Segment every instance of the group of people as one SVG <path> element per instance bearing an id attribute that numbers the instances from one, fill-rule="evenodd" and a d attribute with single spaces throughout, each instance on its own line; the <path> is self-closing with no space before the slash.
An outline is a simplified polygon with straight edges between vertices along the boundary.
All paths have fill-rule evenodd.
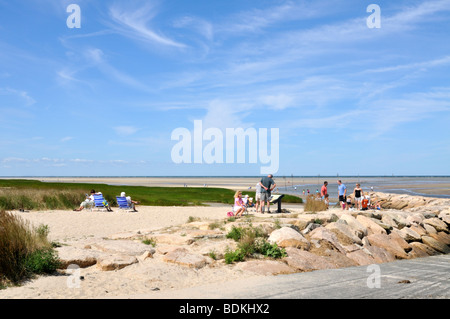
<path id="1" fill-rule="evenodd" d="M 343 210 L 348 210 L 354 206 L 358 210 L 362 210 L 375 209 L 380 210 L 381 206 L 379 202 L 377 202 L 374 204 L 371 203 L 369 194 L 364 192 L 361 187 L 360 183 L 356 183 L 356 187 L 354 189 L 353 193 L 354 203 L 352 203 L 351 197 L 347 196 L 347 187 L 343 184 L 341 180 L 337 180 L 338 186 L 339 203 Z"/>
<path id="2" fill-rule="evenodd" d="M 358 210 L 362 210 L 375 209 L 380 210 L 381 208 L 379 201 L 374 204 L 370 203 L 370 197 L 368 193 L 364 193 L 360 183 L 356 183 L 356 186 L 353 191 L 352 196 L 354 198 L 354 202 L 352 202 L 352 198 L 349 196 L 347 196 L 347 188 L 345 184 L 343 184 L 341 180 L 337 180 L 338 188 L 339 203 L 343 210 L 348 210 L 353 207 Z M 328 209 L 329 205 L 328 183 L 326 180 L 321 188 L 320 193 L 316 190 L 317 197 L 325 202 Z"/>
<path id="3" fill-rule="evenodd" d="M 85 199 L 76 210 L 75 208 L 74 211 L 81 211 L 86 208 L 92 208 L 95 206 L 95 202 L 94 195 L 101 195 L 103 194 L 100 192 L 96 192 L 93 188 L 90 193 L 90 196 L 89 194 L 85 194 Z M 127 201 L 129 207 L 133 209 L 134 212 L 138 212 L 137 211 L 135 206 L 140 203 L 137 201 L 132 200 L 130 196 L 126 196 L 126 192 L 122 192 L 120 196 L 121 197 L 125 197 Z M 112 212 L 113 212 L 109 203 L 106 199 L 105 200 L 102 195 L 102 201 L 103 206 L 107 211 Z"/>
<path id="4" fill-rule="evenodd" d="M 260 213 L 264 214 L 266 211 L 266 205 L 267 207 L 267 213 L 271 214 L 270 213 L 270 200 L 272 191 L 275 189 L 276 185 L 275 181 L 273 179 L 273 174 L 268 175 L 263 177 L 256 185 L 255 201 L 253 204 L 252 198 L 249 198 L 247 194 L 243 199 L 241 190 L 235 193 L 234 209 L 236 217 L 241 217 L 248 207 L 255 207 L 256 213 Z"/>

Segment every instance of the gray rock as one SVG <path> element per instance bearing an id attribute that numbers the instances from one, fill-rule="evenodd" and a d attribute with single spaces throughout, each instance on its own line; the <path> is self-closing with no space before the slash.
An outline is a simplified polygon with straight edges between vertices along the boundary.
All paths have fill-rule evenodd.
<path id="1" fill-rule="evenodd" d="M 425 224 L 427 224 L 433 226 L 437 231 L 441 231 L 448 232 L 448 228 L 447 224 L 440 219 L 435 217 L 433 218 L 426 219 L 422 222 Z"/>
<path id="2" fill-rule="evenodd" d="M 431 256 L 439 254 L 436 250 L 425 244 L 418 242 L 414 242 L 410 243 L 412 249 L 409 253 L 412 259 L 413 258 L 419 258 Z"/>
<path id="3" fill-rule="evenodd" d="M 139 256 L 148 250 L 149 250 L 149 246 L 142 243 L 129 240 L 103 240 L 92 243 L 91 244 L 92 249 L 96 249 L 111 254 L 127 255 L 134 256 Z"/>
<path id="4" fill-rule="evenodd" d="M 393 233 L 394 232 L 395 232 L 402 238 L 407 242 L 420 241 L 421 241 L 421 235 L 416 232 L 410 228 L 406 227 L 399 230 L 394 229 Z"/>
<path id="5" fill-rule="evenodd" d="M 388 214 L 384 214 L 382 217 L 381 221 L 385 224 L 393 228 L 395 227 L 396 228 L 398 227 L 397 224 L 393 218 Z"/>
<path id="6" fill-rule="evenodd" d="M 110 255 L 112 256 L 103 257 L 99 258 L 97 262 L 97 266 L 100 270 L 105 271 L 110 271 L 119 270 L 126 267 L 130 265 L 138 262 L 137 258 L 133 256 L 125 255 Z"/>
<path id="7" fill-rule="evenodd" d="M 99 257 L 105 256 L 103 253 L 89 249 L 85 249 L 69 246 L 64 246 L 56 248 L 59 259 L 61 263 L 61 269 L 66 269 L 70 265 L 74 264 L 79 266 L 80 268 L 84 268 L 89 267 L 96 264 Z"/>
<path id="8" fill-rule="evenodd" d="M 325 240 L 332 244 L 339 252 L 344 253 L 345 253 L 345 250 L 339 242 L 337 237 L 336 234 L 329 230 L 324 227 L 320 227 L 315 229 L 310 233 L 310 238 L 313 239 L 321 240 Z"/>
<path id="9" fill-rule="evenodd" d="M 394 255 L 397 258 L 402 259 L 406 259 L 409 257 L 408 256 L 405 251 L 404 248 L 395 241 L 394 242 L 390 236 L 391 235 L 379 234 L 372 234 L 367 237 L 369 241 L 371 246 L 374 246 L 382 248 Z"/>
<path id="10" fill-rule="evenodd" d="M 284 259 L 289 266 L 296 269 L 300 271 L 309 271 L 323 269 L 333 269 L 336 267 L 325 258 L 306 251 L 291 247 L 285 249 L 289 257 L 285 257 Z"/>
<path id="11" fill-rule="evenodd" d="M 427 245 L 436 250 L 442 253 L 446 254 L 450 253 L 450 249 L 449 246 L 441 242 L 440 242 L 433 238 L 429 236 L 423 236 L 422 238 L 422 242 Z"/>
<path id="12" fill-rule="evenodd" d="M 340 218 L 341 219 L 346 221 L 348 225 L 352 228 L 355 234 L 360 238 L 362 238 L 367 235 L 368 232 L 367 227 L 366 227 L 359 222 L 356 218 L 349 214 L 342 214 Z"/>
<path id="13" fill-rule="evenodd" d="M 395 261 L 395 256 L 390 252 L 383 248 L 369 245 L 364 247 L 369 251 L 371 255 L 374 259 L 376 263 L 380 263 L 389 262 Z"/>
<path id="14" fill-rule="evenodd" d="M 206 258 L 200 255 L 190 253 L 187 249 L 183 248 L 177 248 L 163 256 L 163 261 L 178 264 L 180 265 L 198 269 L 206 266 L 207 262 Z"/>
<path id="15" fill-rule="evenodd" d="M 378 220 L 376 221 L 373 219 L 362 215 L 358 215 L 356 218 L 357 221 L 362 225 L 367 228 L 368 234 L 379 233 L 387 234 L 386 230 L 382 227 L 379 225 L 379 221 Z"/>
<path id="16" fill-rule="evenodd" d="M 353 260 L 359 265 L 369 265 L 375 263 L 375 259 L 370 255 L 366 253 L 363 249 L 361 249 L 346 254 L 347 257 Z"/>
<path id="17" fill-rule="evenodd" d="M 272 232 L 267 240 L 271 243 L 276 243 L 280 247 L 289 247 L 302 248 L 308 250 L 310 246 L 309 241 L 301 234 L 293 229 L 289 227 L 283 227 L 279 229 Z"/>
<path id="18" fill-rule="evenodd" d="M 307 227 L 300 232 L 304 235 L 305 235 L 317 228 L 322 226 L 319 224 L 314 223 L 310 223 L 306 226 Z"/>
<path id="19" fill-rule="evenodd" d="M 280 261 L 268 260 L 252 260 L 237 264 L 236 268 L 245 271 L 249 271 L 257 274 L 266 276 L 269 275 L 290 274 L 296 272 L 296 269 L 292 268 L 285 263 Z"/>
<path id="20" fill-rule="evenodd" d="M 355 243 L 361 245 L 362 243 L 361 239 L 357 236 L 353 230 L 345 221 L 341 222 L 337 222 L 328 224 L 324 227 L 334 232 L 337 232 L 340 243 L 344 245 L 349 245 Z"/>

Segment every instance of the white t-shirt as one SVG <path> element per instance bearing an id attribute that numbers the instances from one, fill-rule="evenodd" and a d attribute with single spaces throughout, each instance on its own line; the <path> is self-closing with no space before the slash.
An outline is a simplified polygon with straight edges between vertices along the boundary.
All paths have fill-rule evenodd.
<path id="1" fill-rule="evenodd" d="M 261 192 L 262 187 L 261 187 L 260 183 L 257 183 L 256 186 L 256 194 L 260 194 Z"/>

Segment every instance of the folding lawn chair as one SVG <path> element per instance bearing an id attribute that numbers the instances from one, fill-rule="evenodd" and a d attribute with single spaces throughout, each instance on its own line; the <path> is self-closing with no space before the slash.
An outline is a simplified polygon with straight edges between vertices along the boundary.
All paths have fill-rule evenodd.
<path id="1" fill-rule="evenodd" d="M 129 203 L 126 198 L 127 197 L 116 196 L 116 200 L 118 205 L 119 205 L 119 209 L 124 210 L 127 212 L 133 212 L 134 210 L 132 206 L 131 207 Z"/>
<path id="2" fill-rule="evenodd" d="M 97 210 L 107 210 L 106 205 L 105 207 L 106 200 L 104 199 L 102 194 L 94 194 L 94 198 L 95 208 L 97 208 Z"/>

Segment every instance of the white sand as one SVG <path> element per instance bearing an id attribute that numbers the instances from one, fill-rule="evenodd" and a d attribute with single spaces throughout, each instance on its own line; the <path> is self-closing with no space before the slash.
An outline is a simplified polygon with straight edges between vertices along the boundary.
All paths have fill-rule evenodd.
<path id="1" fill-rule="evenodd" d="M 68 287 L 68 280 L 73 279 L 67 274 L 56 276 L 42 276 L 28 282 L 19 287 L 12 287 L 0 291 L 0 299 L 25 298 L 37 298 L 41 299 L 52 298 L 124 298 L 140 296 L 147 298 L 172 298 L 172 292 L 178 297 L 184 296 L 176 291 L 208 284 L 220 284 L 226 282 L 257 277 L 254 273 L 244 272 L 234 265 L 217 265 L 211 264 L 198 270 L 161 261 L 161 255 L 156 254 L 154 258 L 142 260 L 138 263 L 117 271 L 100 271 L 96 266 L 80 269 L 79 275 L 85 277 L 78 288 Z M 155 230 L 175 225 L 179 225 L 187 223 L 190 216 L 200 218 L 204 221 L 209 220 L 225 219 L 229 206 L 225 205 L 218 207 L 148 207 L 138 206 L 138 213 L 131 213 L 119 212 L 116 207 L 113 212 L 83 211 L 79 212 L 67 211 L 52 211 L 21 213 L 17 213 L 37 227 L 41 224 L 48 225 L 50 230 L 49 238 L 60 243 L 80 243 L 129 231 L 148 230 Z M 201 294 L 201 289 L 195 294 L 190 290 L 188 298 L 209 298 Z M 153 291 L 156 287 L 160 290 Z"/>
<path id="2" fill-rule="evenodd" d="M 118 271 L 100 271 L 96 266 L 80 269 L 80 275 L 85 278 L 80 283 L 80 288 L 69 288 L 67 283 L 71 278 L 68 273 L 57 276 L 42 276 L 25 283 L 20 287 L 14 287 L 0 290 L 0 298 L 112 298 L 119 297 L 123 298 L 141 296 L 148 298 L 169 298 L 178 290 L 177 298 L 209 298 L 203 294 L 200 287 L 195 294 L 190 290 L 188 297 L 179 292 L 187 288 L 193 288 L 208 284 L 218 284 L 233 281 L 257 277 L 254 273 L 244 272 L 234 265 L 218 265 L 210 264 L 200 269 L 194 269 L 161 261 L 160 253 L 152 257 Z M 114 212 L 83 211 L 77 212 L 60 210 L 23 213 L 17 213 L 35 226 L 48 225 L 50 231 L 48 239 L 64 244 L 82 243 L 126 232 L 149 231 L 187 223 L 190 216 L 199 218 L 203 221 L 209 220 L 226 219 L 226 213 L 232 208 L 228 205 L 215 204 L 211 207 L 155 207 L 137 206 L 138 213 L 126 213 L 114 208 Z M 49 178 L 45 178 L 28 178 L 49 182 L 102 183 L 116 185 L 162 186 L 182 187 L 185 183 L 190 187 L 204 187 L 205 182 L 210 187 L 216 187 L 245 190 L 259 182 L 257 178 L 196 178 L 192 177 L 168 178 Z M 160 290 L 153 291 L 154 287 Z"/>

